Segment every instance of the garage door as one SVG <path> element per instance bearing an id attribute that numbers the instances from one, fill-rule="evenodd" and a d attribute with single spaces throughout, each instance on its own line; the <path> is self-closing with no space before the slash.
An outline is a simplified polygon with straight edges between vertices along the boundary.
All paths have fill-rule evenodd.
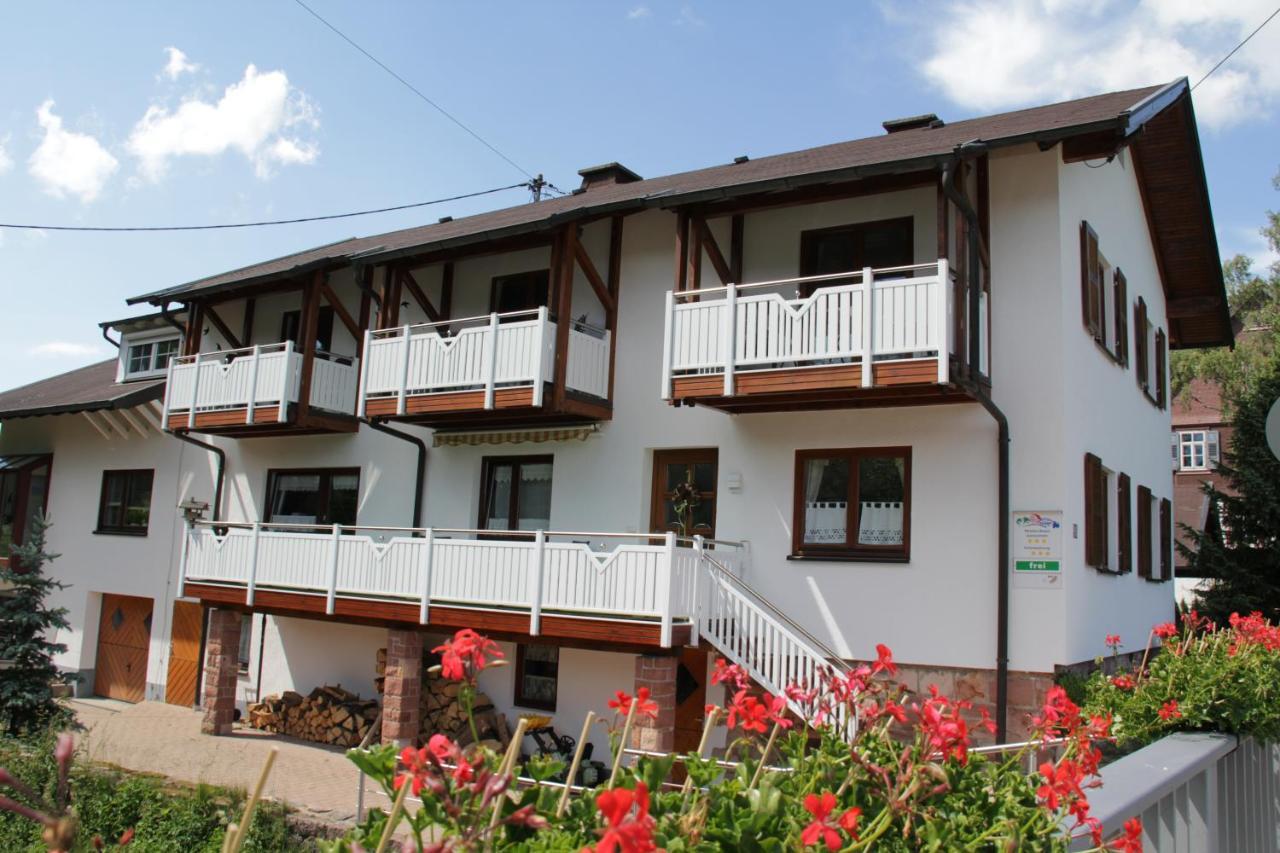
<path id="1" fill-rule="evenodd" d="M 170 654 L 166 684 L 165 701 L 170 704 L 191 707 L 195 705 L 200 673 L 200 655 L 203 609 L 198 603 L 174 601 Z"/>
<path id="2" fill-rule="evenodd" d="M 95 693 L 100 696 L 131 702 L 140 702 L 145 698 L 148 650 L 151 631 L 153 601 L 148 598 L 103 594 L 95 677 Z"/>

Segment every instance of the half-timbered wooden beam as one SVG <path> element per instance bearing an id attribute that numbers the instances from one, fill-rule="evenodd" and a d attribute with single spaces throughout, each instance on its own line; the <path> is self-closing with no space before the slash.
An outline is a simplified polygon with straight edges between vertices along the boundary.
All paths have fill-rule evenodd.
<path id="1" fill-rule="evenodd" d="M 240 337 L 242 346 L 251 346 L 253 339 L 253 335 L 256 306 L 256 299 L 251 297 L 246 299 L 244 312 L 242 320 L 241 331 Z"/>
<path id="2" fill-rule="evenodd" d="M 183 339 L 183 355 L 191 356 L 199 353 L 203 326 L 203 311 L 202 304 L 197 302 L 187 304 L 187 318 L 186 329 Z"/>
<path id="3" fill-rule="evenodd" d="M 695 224 L 695 218 L 691 216 L 689 224 L 688 273 L 686 285 L 689 290 L 697 290 L 701 288 L 701 277 L 703 250 L 702 231 Z"/>
<path id="4" fill-rule="evenodd" d="M 454 279 L 454 263 L 450 261 L 442 264 L 441 279 L 441 291 L 439 311 L 442 319 L 450 319 L 452 315 L 452 299 Z"/>
<path id="5" fill-rule="evenodd" d="M 612 314 L 615 308 L 615 303 L 606 283 L 599 273 L 581 241 L 575 233 L 572 244 L 574 258 L 583 272 L 605 311 L 606 315 Z"/>
<path id="6" fill-rule="evenodd" d="M 335 314 L 344 324 L 353 338 L 359 340 L 362 336 L 362 331 L 360 326 L 347 310 L 326 280 L 321 280 L 319 287 L 320 293 L 333 309 Z"/>
<path id="7" fill-rule="evenodd" d="M 735 282 L 730 267 L 705 219 L 694 217 L 691 224 L 698 232 L 696 243 L 700 243 L 712 265 L 722 284 L 727 284 Z"/>
<path id="8" fill-rule="evenodd" d="M 207 319 L 224 338 L 232 349 L 241 349 L 243 345 L 238 337 L 233 333 L 228 325 L 217 312 L 213 306 L 206 306 L 204 312 Z"/>
<path id="9" fill-rule="evenodd" d="M 317 270 L 312 280 L 303 292 L 303 300 L 299 325 L 300 346 L 302 354 L 301 373 L 299 380 L 299 385 L 296 423 L 301 424 L 309 413 L 309 401 L 317 342 L 321 289 L 325 284 L 326 273 Z"/>
<path id="10" fill-rule="evenodd" d="M 377 328 L 382 329 L 392 328 L 398 324 L 399 306 L 399 296 L 398 279 L 395 273 L 395 268 L 391 265 L 386 265 L 384 269 L 383 281 L 381 289 L 381 302 Z"/>
<path id="11" fill-rule="evenodd" d="M 566 384 L 569 334 L 572 323 L 571 317 L 572 307 L 573 275 L 577 225 L 571 223 L 562 230 L 558 243 L 558 251 L 553 251 L 557 265 L 551 269 L 556 281 L 556 353 L 553 389 L 553 397 L 558 408 L 563 406 L 566 395 Z"/>
<path id="12" fill-rule="evenodd" d="M 687 289 L 688 274 L 689 238 L 689 218 L 687 212 L 682 210 L 677 211 L 676 224 L 675 257 L 675 291 L 681 291 Z"/>
<path id="13" fill-rule="evenodd" d="M 401 284 L 410 294 L 423 310 L 430 322 L 438 322 L 442 319 L 440 313 L 416 281 L 409 269 L 400 269 L 398 273 Z"/>

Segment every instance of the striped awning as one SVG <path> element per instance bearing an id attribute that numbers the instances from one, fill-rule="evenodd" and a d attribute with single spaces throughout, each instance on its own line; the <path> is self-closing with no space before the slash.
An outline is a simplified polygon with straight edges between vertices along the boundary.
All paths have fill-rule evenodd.
<path id="1" fill-rule="evenodd" d="M 555 428 L 468 432 L 438 432 L 434 434 L 433 447 L 494 445 L 528 443 L 544 443 L 576 440 L 584 441 L 597 432 L 599 428 L 596 424 Z"/>

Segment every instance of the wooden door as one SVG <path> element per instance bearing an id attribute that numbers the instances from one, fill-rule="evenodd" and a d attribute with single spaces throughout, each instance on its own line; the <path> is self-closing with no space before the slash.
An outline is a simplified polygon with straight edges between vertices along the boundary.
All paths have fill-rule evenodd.
<path id="1" fill-rule="evenodd" d="M 675 531 L 682 536 L 700 535 L 713 539 L 715 532 L 718 451 L 714 448 L 700 449 L 655 450 L 651 505 L 651 532 Z M 690 485 L 695 504 L 681 512 L 677 504 L 676 489 Z"/>
<path id="2" fill-rule="evenodd" d="M 203 609 L 198 603 L 175 601 L 173 608 L 171 642 L 164 700 L 169 704 L 191 707 L 195 706 L 200 675 L 200 653 L 203 622 Z"/>
<path id="3" fill-rule="evenodd" d="M 708 666 L 708 651 L 698 648 L 683 648 L 681 652 L 677 669 L 674 750 L 679 753 L 695 751 L 700 741 L 705 718 L 707 670 Z"/>
<path id="4" fill-rule="evenodd" d="M 95 693 L 100 696 L 131 702 L 140 702 L 145 698 L 148 650 L 151 630 L 153 602 L 148 598 L 103 594 L 95 677 Z"/>

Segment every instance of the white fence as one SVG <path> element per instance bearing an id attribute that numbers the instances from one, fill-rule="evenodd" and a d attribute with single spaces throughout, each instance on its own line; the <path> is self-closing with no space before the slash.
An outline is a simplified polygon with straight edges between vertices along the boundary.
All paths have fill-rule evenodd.
<path id="1" fill-rule="evenodd" d="M 1136 817 L 1142 818 L 1144 850 L 1156 853 L 1255 851 L 1269 853 L 1280 850 L 1280 747 L 1228 735 L 1204 733 L 1173 734 L 1101 768 L 1102 787 L 1088 792 L 1092 814 L 1101 821 L 1107 838 L 1121 831 L 1125 820 Z M 1075 847 L 1081 849 L 1089 845 L 1082 839 Z"/>
<path id="2" fill-rule="evenodd" d="M 952 306 L 947 261 L 937 263 L 833 275 L 816 276 L 667 293 L 664 351 L 663 397 L 670 400 L 674 376 L 724 373 L 726 395 L 733 394 L 733 377 L 739 371 L 853 364 L 862 364 L 862 385 L 870 386 L 873 379 L 869 365 L 876 361 L 937 358 L 939 383 L 948 382 L 948 345 Z M 801 288 L 815 288 L 810 295 L 790 298 L 785 293 L 799 293 Z"/>
<path id="3" fill-rule="evenodd" d="M 258 407 L 278 407 L 277 421 L 285 421 L 289 404 L 298 402 L 303 355 L 290 342 L 174 358 L 170 363 L 165 396 L 165 424 L 170 414 L 185 413 L 192 427 L 199 413 L 245 408 L 247 425 L 254 423 Z M 313 361 L 310 404 L 318 409 L 348 414 L 354 412 L 358 371 L 354 359 L 318 351 Z"/>
<path id="4" fill-rule="evenodd" d="M 542 405 L 544 383 L 554 377 L 557 324 L 550 320 L 545 306 L 534 311 L 511 312 L 366 332 L 359 413 L 363 417 L 368 399 L 396 398 L 398 414 L 404 414 L 406 397 L 474 390 L 484 390 L 484 408 L 493 409 L 495 392 L 501 388 L 531 387 L 534 407 Z M 610 332 L 575 323 L 570 330 L 566 369 L 566 387 L 602 398 L 608 397 Z"/>

